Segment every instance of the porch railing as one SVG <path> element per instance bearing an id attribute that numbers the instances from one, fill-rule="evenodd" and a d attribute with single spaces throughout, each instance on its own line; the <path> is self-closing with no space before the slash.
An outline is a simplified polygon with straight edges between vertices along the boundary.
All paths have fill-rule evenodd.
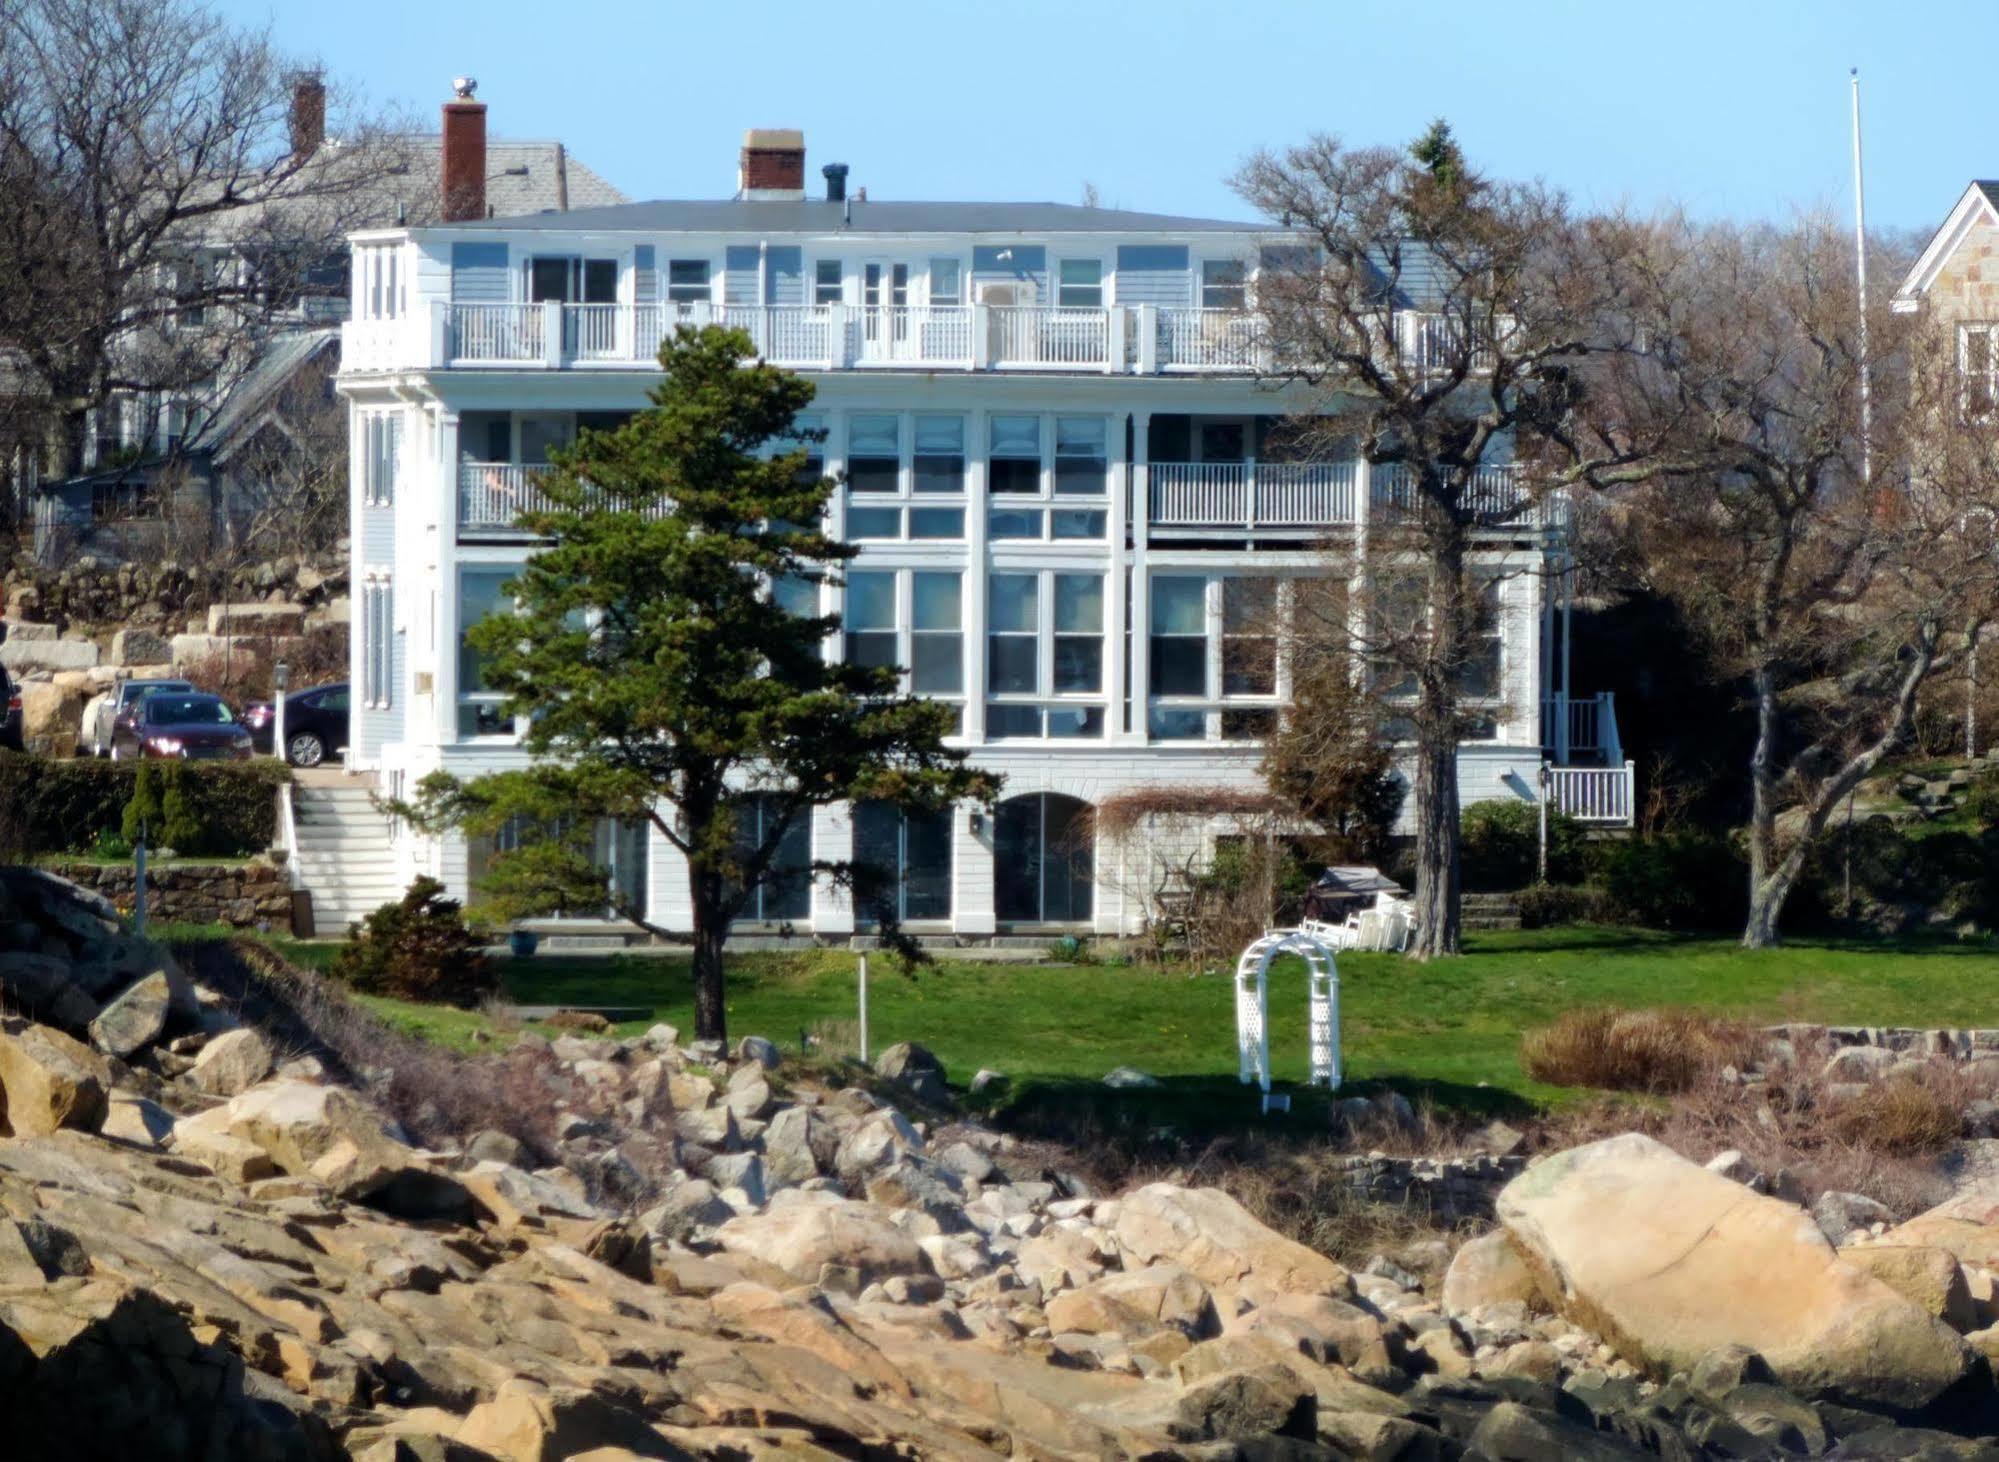
<path id="1" fill-rule="evenodd" d="M 553 505 L 537 483 L 541 467 L 509 462 L 461 461 L 458 488 L 460 533 L 528 533 L 518 522 L 521 515 L 528 512 L 549 510 Z M 671 508 L 662 502 L 647 505 L 647 517 L 663 517 Z"/>
<path id="2" fill-rule="evenodd" d="M 1627 760 L 1620 765 L 1608 767 L 1548 767 L 1548 795 L 1549 805 L 1582 823 L 1611 826 L 1631 826 L 1634 820 L 1635 802 L 1635 767 Z"/>
<path id="3" fill-rule="evenodd" d="M 1160 526 L 1249 528 L 1266 527 L 1317 527 L 1350 524 L 1356 520 L 1357 468 L 1353 462 L 1296 464 L 1251 462 L 1241 463 L 1151 463 L 1150 522 Z"/>
<path id="4" fill-rule="evenodd" d="M 1612 766 L 1623 760 L 1613 692 L 1601 692 L 1588 698 L 1546 697 L 1543 702 L 1542 739 L 1544 747 L 1556 756 L 1557 762 L 1565 762 L 1575 755 L 1597 758 Z"/>

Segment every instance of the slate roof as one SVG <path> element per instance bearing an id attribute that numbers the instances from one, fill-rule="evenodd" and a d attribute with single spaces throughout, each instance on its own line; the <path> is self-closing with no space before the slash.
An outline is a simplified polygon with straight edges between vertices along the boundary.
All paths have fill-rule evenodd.
<path id="1" fill-rule="evenodd" d="M 509 230 L 592 230 L 655 233 L 764 233 L 992 234 L 1009 236 L 1072 233 L 1234 233 L 1274 231 L 1270 224 L 1186 217 L 1056 203 L 851 201 L 851 205 L 814 198 L 799 200 L 658 200 L 613 207 L 581 207 L 572 189 L 571 212 L 498 218 L 450 226 L 470 228 L 504 227 Z"/>

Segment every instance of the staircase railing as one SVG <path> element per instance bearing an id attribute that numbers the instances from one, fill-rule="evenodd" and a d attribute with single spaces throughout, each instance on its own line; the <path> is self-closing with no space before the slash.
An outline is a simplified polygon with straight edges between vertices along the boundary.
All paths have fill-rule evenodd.
<path id="1" fill-rule="evenodd" d="M 293 780 L 288 776 L 279 785 L 277 791 L 277 813 L 279 846 L 284 852 L 285 875 L 290 888 L 295 891 L 301 888 L 303 876 L 300 866 L 299 847 L 293 796 Z"/>

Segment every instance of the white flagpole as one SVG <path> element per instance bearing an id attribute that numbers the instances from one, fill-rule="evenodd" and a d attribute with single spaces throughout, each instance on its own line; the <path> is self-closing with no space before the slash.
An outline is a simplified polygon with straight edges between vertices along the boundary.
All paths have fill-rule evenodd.
<path id="1" fill-rule="evenodd" d="M 1859 78 L 1855 66 L 1851 71 L 1852 156 L 1855 218 L 1855 237 L 1859 316 L 1859 387 L 1863 482 L 1871 485 L 1871 389 L 1868 338 L 1867 249 L 1865 223 Z"/>

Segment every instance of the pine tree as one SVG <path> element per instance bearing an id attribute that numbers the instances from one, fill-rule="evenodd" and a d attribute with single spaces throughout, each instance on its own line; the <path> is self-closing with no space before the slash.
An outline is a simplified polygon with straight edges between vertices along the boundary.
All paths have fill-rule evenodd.
<path id="1" fill-rule="evenodd" d="M 490 836 L 509 828 L 512 847 L 495 855 L 483 891 L 507 914 L 609 906 L 645 931 L 692 942 L 698 1036 L 725 1040 L 722 946 L 730 923 L 778 868 L 784 834 L 822 805 L 869 797 L 927 809 L 996 795 L 997 784 L 942 744 L 955 725 L 951 708 L 901 693 L 897 671 L 826 660 L 821 650 L 838 617 L 799 617 L 778 601 L 774 584 L 832 579 L 857 550 L 826 537 L 820 527 L 835 481 L 812 475 L 795 419 L 814 394 L 803 378 L 755 361 L 752 343 L 740 330 L 682 329 L 659 353 L 666 379 L 651 393 L 652 406 L 615 431 L 586 433 L 540 480 L 548 508 L 524 515 L 522 525 L 547 542 L 508 589 L 517 608 L 468 630 L 486 685 L 504 695 L 503 714 L 527 717 L 533 768 L 461 782 L 439 773 L 425 780 L 409 812 L 420 826 Z M 588 856 L 598 819 L 641 820 L 688 860 L 691 929 L 666 928 L 611 888 Z M 737 815 L 751 787 L 763 801 L 755 836 L 742 836 Z M 818 860 L 814 872 L 850 886 L 857 870 L 841 860 Z"/>
<path id="2" fill-rule="evenodd" d="M 157 770 L 153 762 L 141 758 L 136 769 L 132 793 L 123 811 L 121 831 L 125 841 L 135 846 L 145 839 L 157 847 L 165 838 Z"/>

